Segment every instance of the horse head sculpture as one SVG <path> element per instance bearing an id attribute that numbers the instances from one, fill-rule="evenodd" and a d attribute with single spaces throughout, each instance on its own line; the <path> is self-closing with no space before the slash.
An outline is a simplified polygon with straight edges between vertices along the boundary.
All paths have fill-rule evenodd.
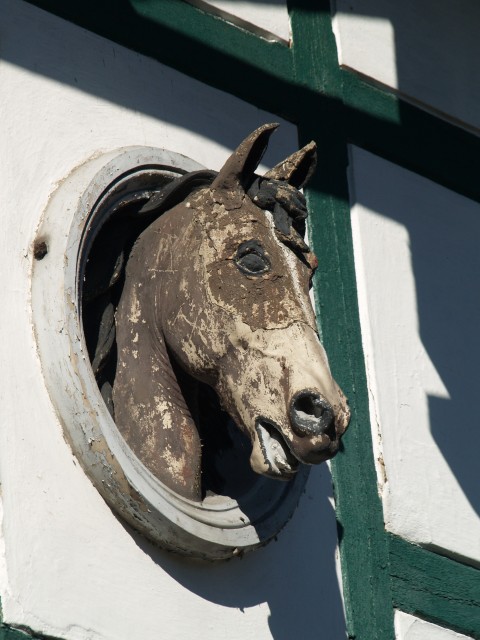
<path id="1" fill-rule="evenodd" d="M 222 406 L 251 441 L 250 467 L 260 474 L 286 480 L 292 478 L 300 463 L 315 464 L 334 456 L 350 418 L 346 400 L 331 374 L 325 352 L 320 342 L 308 293 L 317 262 L 302 238 L 307 211 L 301 189 L 315 166 L 315 146 L 312 142 L 260 178 L 254 173 L 276 125 L 263 125 L 243 141 L 218 174 L 204 171 L 186 175 L 150 199 L 143 211 L 162 213 L 138 238 L 129 257 L 123 291 L 116 314 L 117 363 L 113 394 L 116 424 L 134 453 L 166 486 L 187 498 L 199 501 L 202 441 L 175 372 L 179 368 L 214 389 Z"/>

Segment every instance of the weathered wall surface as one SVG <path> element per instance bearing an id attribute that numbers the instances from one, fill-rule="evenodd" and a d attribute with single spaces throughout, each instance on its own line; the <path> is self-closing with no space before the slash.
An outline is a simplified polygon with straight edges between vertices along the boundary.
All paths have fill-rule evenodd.
<path id="1" fill-rule="evenodd" d="M 369 382 L 371 417 L 377 451 L 378 473 L 387 529 L 408 539 L 475 562 L 480 562 L 480 506 L 477 482 L 477 455 L 480 439 L 473 402 L 479 382 L 477 362 L 480 356 L 476 330 L 480 321 L 480 305 L 470 286 L 480 277 L 480 260 L 475 246 L 480 229 L 480 205 L 358 148 L 353 148 L 351 181 L 353 205 L 352 216 L 362 329 Z"/>
<path id="2" fill-rule="evenodd" d="M 400 3 L 390 0 L 336 0 L 335 25 L 340 63 L 398 91 L 407 98 L 466 126 L 478 129 L 480 125 L 478 106 L 480 98 L 480 83 L 477 68 L 477 62 L 480 49 L 477 33 L 480 16 L 480 8 L 477 3 L 465 0 L 453 3 L 446 0 L 425 0 L 420 3 L 410 0 Z"/>
<path id="3" fill-rule="evenodd" d="M 475 60 L 478 7 L 473 3 L 360 2 L 339 0 L 335 2 L 334 27 L 340 63 L 351 77 L 361 76 L 404 99 L 395 101 L 400 137 L 402 128 L 412 136 L 401 152 L 394 142 L 376 155 L 352 144 L 349 157 L 349 184 L 354 253 L 362 338 L 367 376 L 374 456 L 386 530 L 405 540 L 477 568 L 480 561 L 480 509 L 477 462 L 480 439 L 475 409 L 476 392 L 480 381 L 478 373 L 480 305 L 473 289 L 480 276 L 477 241 L 480 230 L 480 204 L 441 185 L 449 179 L 436 170 L 453 157 L 446 140 L 442 148 L 442 134 L 448 130 L 444 123 L 438 128 L 438 150 L 415 163 L 424 150 L 419 142 L 424 133 L 411 117 L 409 102 L 456 126 L 478 131 L 479 86 Z M 396 640 L 424 640 L 468 637 L 398 611 L 395 615 Z M 459 188 L 469 188 L 468 162 L 458 166 Z M 478 605 L 472 592 L 459 580 L 473 608 Z M 441 616 L 444 603 L 440 598 L 429 612 Z M 401 166 L 407 146 L 409 170 Z M 430 595 L 437 590 L 432 570 Z M 413 576 L 409 593 L 417 594 Z M 415 173 L 416 167 L 433 181 Z M 378 110 L 377 118 L 390 117 Z"/>
<path id="4" fill-rule="evenodd" d="M 95 154 L 130 145 L 160 146 L 188 155 L 209 168 L 219 169 L 229 152 L 252 129 L 276 118 L 39 10 L 18 0 L 2 1 L 0 82 L 2 122 L 0 146 L 2 169 L 0 200 L 2 223 L 0 262 L 4 310 L 0 316 L 1 333 L 0 359 L 4 373 L 1 394 L 0 466 L 3 513 L 0 585 L 4 622 L 66 639 L 107 639 L 167 637 L 184 640 L 194 637 L 223 638 L 341 638 L 344 633 L 343 609 L 335 567 L 335 519 L 329 496 L 328 468 L 314 469 L 297 513 L 275 543 L 246 558 L 215 566 L 194 564 L 152 547 L 112 514 L 71 454 L 44 384 L 32 327 L 30 301 L 32 245 L 38 223 L 54 189 L 73 169 Z M 285 122 L 272 142 L 266 164 L 271 164 L 297 148 L 296 129 Z"/>
<path id="5" fill-rule="evenodd" d="M 297 513 L 275 543 L 246 558 L 215 566 L 193 564 L 154 548 L 114 517 L 72 456 L 44 384 L 32 328 L 30 298 L 32 244 L 39 221 L 56 186 L 74 168 L 96 154 L 131 145 L 159 146 L 186 154 L 207 167 L 219 168 L 232 148 L 254 127 L 277 118 L 16 0 L 1 0 L 1 160 L 0 207 L 3 222 L 0 257 L 5 312 L 0 314 L 2 366 L 0 452 L 2 535 L 0 539 L 0 593 L 5 622 L 70 639 L 112 639 L 167 636 L 182 640 L 196 636 L 212 638 L 337 639 L 345 636 L 341 596 L 335 570 L 335 519 L 330 501 L 328 469 L 315 468 Z M 477 129 L 479 92 L 476 64 L 478 11 L 473 2 L 405 4 L 337 0 L 334 24 L 341 65 L 368 77 L 370 105 L 357 99 L 351 117 L 366 116 L 367 132 L 353 129 L 349 174 L 354 253 L 363 344 L 367 370 L 373 443 L 386 530 L 409 541 L 478 567 L 480 559 L 476 454 L 479 442 L 474 405 L 478 383 L 478 328 L 480 312 L 476 291 L 480 267 L 477 251 L 479 204 L 383 158 L 393 158 L 430 176 L 429 162 L 446 181 L 445 166 L 453 168 L 448 147 L 434 158 L 436 146 L 425 135 L 426 153 L 414 142 L 420 109 L 411 120 L 411 107 L 376 89 L 377 82 L 424 109 L 463 127 Z M 260 3 L 214 0 L 209 3 L 193 0 L 191 4 L 209 5 L 287 41 L 290 25 L 283 0 Z M 397 640 L 443 640 L 466 637 L 397 610 L 394 623 Z M 268 166 L 297 148 L 296 128 L 283 122 L 265 161 Z M 442 614 L 443 596 L 434 592 L 438 574 L 431 574 L 428 613 Z M 412 597 L 404 598 L 405 610 L 418 612 L 413 579 L 415 567 L 409 567 Z M 447 612 L 442 619 L 455 628 L 473 628 L 459 616 Z M 366 593 L 378 577 L 379 563 L 362 577 Z M 296 24 L 313 17 L 317 28 L 325 16 L 299 11 Z M 321 91 L 340 101 L 341 88 L 322 85 Z M 460 605 L 469 615 L 475 604 L 468 593 Z M 455 188 L 476 190 L 458 175 L 454 179 Z M 462 564 L 440 558 L 461 576 Z M 319 62 L 319 78 L 329 63 L 328 56 Z M 405 149 L 399 140 L 405 132 L 411 148 Z M 388 576 L 397 587 L 402 575 Z M 379 145 L 382 130 L 388 142 Z M 359 148 L 377 149 L 378 156 Z"/>

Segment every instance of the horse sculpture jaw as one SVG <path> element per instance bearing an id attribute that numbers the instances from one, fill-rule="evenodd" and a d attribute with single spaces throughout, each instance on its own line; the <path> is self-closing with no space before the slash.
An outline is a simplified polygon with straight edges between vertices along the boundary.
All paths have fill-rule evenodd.
<path id="1" fill-rule="evenodd" d="M 264 475 L 280 479 L 288 480 L 292 478 L 298 470 L 299 462 L 292 453 L 278 426 L 263 418 L 258 418 L 255 422 L 256 439 L 259 445 L 253 448 L 251 459 L 251 465 L 254 470 Z"/>
<path id="2" fill-rule="evenodd" d="M 260 416 L 255 422 L 255 436 L 253 440 L 253 448 L 251 458 L 251 466 L 257 473 L 282 480 L 290 480 L 298 470 L 300 463 L 313 465 L 318 464 L 335 456 L 339 447 L 339 437 L 330 434 L 327 439 L 323 437 L 312 438 L 307 445 L 309 451 L 299 450 L 286 436 L 279 425 Z M 331 432 L 335 433 L 334 426 Z"/>

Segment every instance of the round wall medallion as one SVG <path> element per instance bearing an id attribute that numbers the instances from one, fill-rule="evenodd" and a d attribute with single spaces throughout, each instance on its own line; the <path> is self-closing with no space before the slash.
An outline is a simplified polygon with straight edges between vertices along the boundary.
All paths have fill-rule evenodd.
<path id="1" fill-rule="evenodd" d="M 131 147 L 109 153 L 93 159 L 73 171 L 61 184 L 53 195 L 41 222 L 33 250 L 32 301 L 35 331 L 45 380 L 51 397 L 73 451 L 93 483 L 112 509 L 153 542 L 183 554 L 214 560 L 228 558 L 261 546 L 278 533 L 293 513 L 308 475 L 308 467 L 301 465 L 294 478 L 287 483 L 254 474 L 249 465 L 251 445 L 220 407 L 215 395 L 206 384 L 193 382 L 180 374 L 182 392 L 187 395 L 194 384 L 198 407 L 198 426 L 202 443 L 202 483 L 200 500 L 192 500 L 169 488 L 136 455 L 116 424 L 112 388 L 115 376 L 116 348 L 114 319 L 124 280 L 125 263 L 137 237 L 151 221 L 148 213 L 140 213 L 146 202 L 176 178 L 204 168 L 180 154 L 154 148 Z"/>

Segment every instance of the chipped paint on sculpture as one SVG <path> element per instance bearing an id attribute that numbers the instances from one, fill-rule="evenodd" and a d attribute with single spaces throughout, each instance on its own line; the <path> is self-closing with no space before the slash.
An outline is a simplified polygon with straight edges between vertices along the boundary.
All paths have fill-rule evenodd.
<path id="1" fill-rule="evenodd" d="M 195 423 L 172 366 L 172 360 L 194 378 L 214 388 L 222 406 L 252 441 L 251 466 L 256 472 L 284 480 L 293 477 L 300 463 L 315 464 L 334 456 L 350 418 L 346 400 L 331 375 L 326 355 L 320 343 L 308 291 L 317 260 L 302 239 L 306 209 L 300 189 L 309 177 L 315 165 L 315 146 L 312 142 L 260 178 L 254 174 L 275 125 L 264 125 L 251 134 L 235 151 L 217 175 L 207 171 L 198 179 L 180 178 L 176 187 L 154 196 L 143 209 L 161 214 L 138 238 L 127 264 L 125 285 L 115 317 L 118 358 L 113 394 L 116 423 L 127 443 L 146 467 L 172 490 L 192 500 L 201 500 L 200 481 L 202 445 Z"/>

